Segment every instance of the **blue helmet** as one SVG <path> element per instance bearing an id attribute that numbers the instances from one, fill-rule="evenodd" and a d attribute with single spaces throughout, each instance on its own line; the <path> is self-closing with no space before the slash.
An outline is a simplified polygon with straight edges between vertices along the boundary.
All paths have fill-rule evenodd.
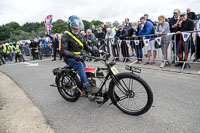
<path id="1" fill-rule="evenodd" d="M 68 23 L 69 29 L 73 28 L 81 30 L 84 30 L 84 25 L 82 21 L 78 16 L 73 15 L 68 18 Z"/>

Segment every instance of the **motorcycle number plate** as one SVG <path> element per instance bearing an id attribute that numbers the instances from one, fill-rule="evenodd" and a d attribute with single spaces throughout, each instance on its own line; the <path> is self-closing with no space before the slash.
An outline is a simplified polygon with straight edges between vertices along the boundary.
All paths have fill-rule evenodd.
<path id="1" fill-rule="evenodd" d="M 111 70 L 113 73 L 115 75 L 119 73 L 116 67 L 112 67 Z"/>

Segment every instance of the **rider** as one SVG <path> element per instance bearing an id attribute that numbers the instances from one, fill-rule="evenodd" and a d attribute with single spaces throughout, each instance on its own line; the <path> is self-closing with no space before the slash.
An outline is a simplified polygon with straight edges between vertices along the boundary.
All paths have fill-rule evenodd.
<path id="1" fill-rule="evenodd" d="M 3 45 L 3 53 L 5 61 L 7 61 L 9 59 L 11 62 L 12 60 L 12 59 L 10 55 L 10 47 L 8 43 L 7 43 Z"/>
<path id="2" fill-rule="evenodd" d="M 17 63 L 17 58 L 20 62 L 20 57 L 24 63 L 25 61 L 25 60 L 22 54 L 21 49 L 19 43 L 20 42 L 18 42 L 14 44 L 15 58 L 15 63 Z"/>
<path id="3" fill-rule="evenodd" d="M 62 37 L 61 42 L 61 51 L 64 57 L 65 62 L 71 67 L 79 74 L 80 78 L 83 83 L 83 87 L 85 87 L 81 90 L 83 94 L 88 92 L 95 93 L 97 90 L 97 88 L 90 85 L 90 84 L 88 81 L 88 79 L 85 70 L 85 65 L 82 59 L 83 50 L 85 50 L 94 54 L 98 52 L 96 49 L 96 51 L 92 50 L 92 48 L 87 45 L 86 44 L 82 38 L 82 34 L 79 32 L 84 29 L 84 25 L 81 19 L 77 16 L 73 15 L 68 18 L 68 25 L 70 32 L 66 32 Z"/>
<path id="4" fill-rule="evenodd" d="M 31 42 L 29 48 L 31 48 L 31 51 L 33 58 L 34 61 L 36 57 L 36 55 L 35 51 L 38 50 L 36 49 L 40 47 L 39 44 L 36 39 L 34 40 L 30 40 Z"/>

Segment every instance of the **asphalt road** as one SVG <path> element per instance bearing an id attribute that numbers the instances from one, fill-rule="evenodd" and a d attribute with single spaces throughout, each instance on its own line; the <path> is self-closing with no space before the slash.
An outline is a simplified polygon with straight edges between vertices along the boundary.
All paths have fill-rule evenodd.
<path id="1" fill-rule="evenodd" d="M 145 114 L 137 117 L 124 114 L 114 106 L 109 106 L 110 101 L 99 109 L 97 104 L 88 101 L 87 99 L 83 98 L 74 103 L 67 102 L 61 97 L 56 89 L 48 86 L 54 82 L 54 78 L 52 71 L 54 68 L 64 66 L 64 62 L 59 61 L 53 62 L 48 59 L 46 60 L 36 61 L 29 63 L 8 64 L 6 65 L 0 66 L 0 70 L 12 78 L 24 91 L 27 95 L 41 111 L 45 117 L 46 121 L 52 126 L 56 133 L 74 133 L 78 132 L 83 133 L 98 132 L 100 133 L 105 132 L 114 133 L 118 132 L 127 133 L 180 133 L 184 132 L 187 133 L 199 133 L 200 131 L 200 76 L 179 73 L 167 72 L 158 70 L 142 69 L 141 77 L 151 86 L 154 94 L 154 100 L 153 107 Z M 124 66 L 118 65 L 117 67 L 121 72 L 124 71 Z M 99 66 L 99 63 L 86 63 L 90 66 Z"/>

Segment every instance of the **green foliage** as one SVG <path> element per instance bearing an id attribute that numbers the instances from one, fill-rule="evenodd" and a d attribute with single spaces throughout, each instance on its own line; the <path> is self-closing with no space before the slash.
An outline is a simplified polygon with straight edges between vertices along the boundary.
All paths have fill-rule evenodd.
<path id="1" fill-rule="evenodd" d="M 90 22 L 86 20 L 82 20 L 84 24 L 84 27 L 85 31 L 89 29 L 91 29 L 92 25 L 91 22 Z"/>
<path id="2" fill-rule="evenodd" d="M 112 27 L 112 23 L 110 22 L 105 22 L 105 24 L 107 28 L 111 28 Z"/>
<path id="3" fill-rule="evenodd" d="M 18 30 L 14 31 L 12 34 L 11 32 L 10 41 L 16 41 L 14 42 L 21 40 L 27 40 L 31 39 L 31 33 L 23 31 L 24 30 Z"/>
<path id="4" fill-rule="evenodd" d="M 98 28 L 102 25 L 100 24 L 104 22 L 97 20 L 92 20 L 91 23 L 93 26 L 94 24 L 96 28 Z"/>
<path id="5" fill-rule="evenodd" d="M 112 25 L 115 27 L 117 27 L 121 24 L 117 21 L 114 21 Z"/>
<path id="6" fill-rule="evenodd" d="M 21 26 L 16 22 L 11 22 L 0 26 L 0 44 L 4 42 L 16 41 L 23 40 L 27 40 L 41 37 L 45 36 L 45 26 L 44 21 L 42 22 L 28 22 L 24 24 Z M 64 20 L 60 19 L 59 19 L 54 22 L 53 21 L 52 33 L 62 33 L 69 30 L 68 27 L 67 23 Z M 83 20 L 85 30 L 90 29 L 91 29 L 92 25 L 95 25 L 96 28 L 100 27 L 100 26 L 102 22 L 98 20 L 92 20 L 91 22 L 86 20 Z M 113 25 L 117 25 L 118 23 L 113 24 L 109 22 L 106 22 L 106 26 L 109 27 L 110 27 Z"/>
<path id="7" fill-rule="evenodd" d="M 58 21 L 53 22 L 53 24 L 51 25 L 53 25 L 52 29 L 52 33 L 61 33 L 65 31 L 66 31 L 70 30 L 68 28 L 67 22 L 66 22 L 61 19 L 56 20 Z"/>

